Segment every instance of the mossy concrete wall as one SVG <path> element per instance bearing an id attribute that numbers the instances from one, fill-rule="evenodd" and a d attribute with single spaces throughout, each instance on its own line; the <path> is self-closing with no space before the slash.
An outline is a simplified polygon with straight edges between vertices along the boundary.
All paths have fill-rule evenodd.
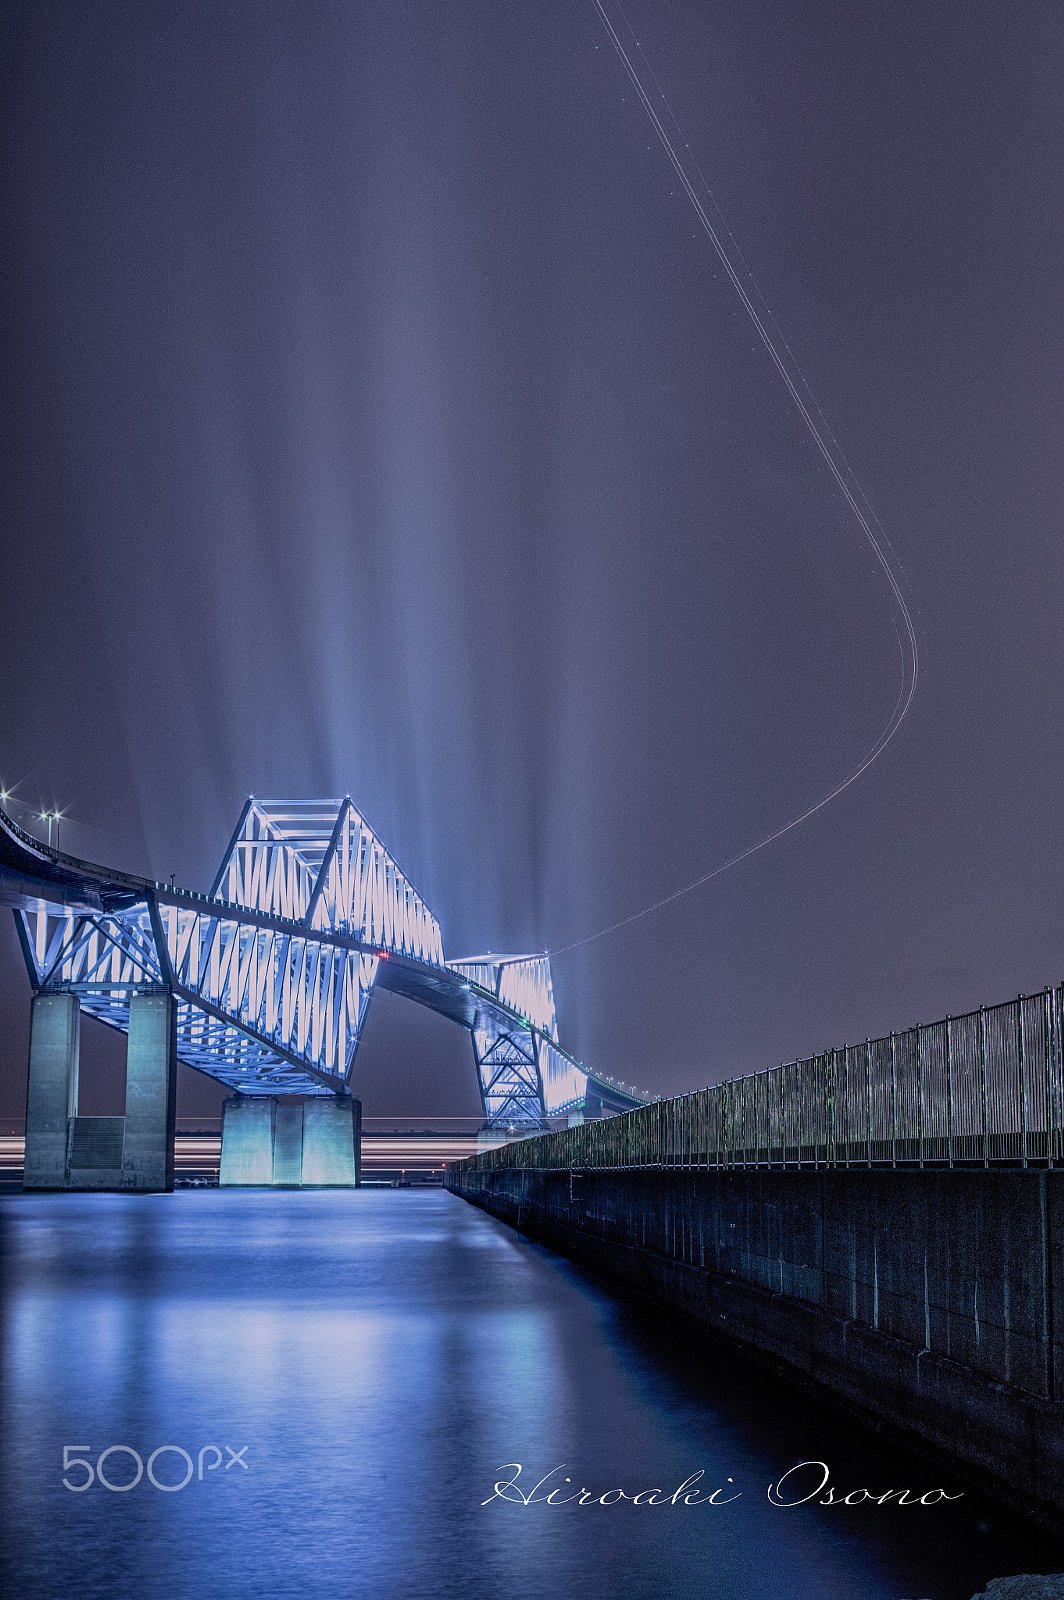
<path id="1" fill-rule="evenodd" d="M 910 1439 L 1048 1526 L 1064 1531 L 1064 1178 L 1057 1171 L 837 1170 L 818 1171 L 694 1170 L 567 1171 L 515 1167 L 512 1147 L 504 1165 L 487 1153 L 447 1168 L 447 1187 L 551 1247 L 607 1272 L 848 1408 Z"/>

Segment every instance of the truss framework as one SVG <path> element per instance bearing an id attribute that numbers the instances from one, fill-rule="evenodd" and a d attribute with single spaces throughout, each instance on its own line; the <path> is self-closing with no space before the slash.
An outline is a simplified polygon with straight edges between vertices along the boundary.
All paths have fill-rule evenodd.
<path id="1" fill-rule="evenodd" d="M 15 916 L 34 989 L 76 991 L 85 1010 L 110 1026 L 128 1031 L 130 998 L 138 993 L 166 988 L 178 998 L 178 1054 L 181 1060 L 240 1092 L 346 1093 L 372 989 L 382 960 L 405 958 L 404 970 L 426 975 L 416 996 L 461 1019 L 471 1033 L 486 1123 L 528 1130 L 584 1104 L 589 1077 L 560 1046 L 549 960 L 546 955 L 486 955 L 446 963 L 438 922 L 347 797 L 340 800 L 298 802 L 247 800 L 208 897 L 102 871 L 48 849 L 2 817 L 8 835 L 34 865 L 54 871 L 56 901 L 18 896 Z M 74 908 L 62 901 L 75 870 L 83 900 Z"/>
<path id="2" fill-rule="evenodd" d="M 200 908 L 161 897 L 111 917 L 83 916 L 42 903 L 17 913 L 35 988 L 73 990 L 87 1013 L 125 1032 L 132 994 L 170 988 L 178 997 L 178 1052 L 180 1059 L 241 1092 L 344 1093 L 379 958 L 341 940 L 316 939 L 298 925 L 263 927 L 234 908 Z"/>
<path id="3" fill-rule="evenodd" d="M 347 797 L 340 801 L 300 802 L 248 800 L 210 892 L 232 903 L 321 930 L 349 933 L 366 944 L 443 966 L 442 936 L 436 919 Z"/>
<path id="4" fill-rule="evenodd" d="M 561 1115 L 584 1104 L 588 1077 L 558 1045 L 557 1020 L 549 960 L 547 954 L 505 955 L 488 954 L 449 962 L 448 966 L 491 995 L 515 1017 L 493 1016 L 471 1031 L 485 1117 L 489 1126 L 521 1128 L 546 1126 L 545 1117 Z"/>

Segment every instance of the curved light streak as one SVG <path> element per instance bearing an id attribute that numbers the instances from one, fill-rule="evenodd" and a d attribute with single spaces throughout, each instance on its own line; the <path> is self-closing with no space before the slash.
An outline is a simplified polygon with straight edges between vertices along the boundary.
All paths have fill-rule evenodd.
<path id="1" fill-rule="evenodd" d="M 915 693 L 919 670 L 919 648 L 914 623 L 897 575 L 884 547 L 887 541 L 868 503 L 767 306 L 763 315 L 753 297 L 765 303 L 722 217 L 732 251 L 711 218 L 672 136 L 664 125 L 632 59 L 601 0 L 591 0 L 659 140 L 740 301 L 787 390 L 800 417 L 882 570 L 903 619 L 904 637 L 898 635 L 902 656 L 902 687 L 890 717 L 870 749 L 842 781 L 802 813 L 721 864 L 647 906 L 587 936 L 551 950 L 549 954 L 558 955 L 589 944 L 646 917 L 700 887 L 790 832 L 838 797 L 869 769 L 895 736 L 909 710 Z M 688 158 L 708 195 L 709 189 L 693 158 Z M 678 133 L 680 129 L 670 109 L 669 116 Z M 794 375 L 784 356 L 784 350 L 798 375 Z M 665 95 L 657 85 L 658 96 L 668 106 Z"/>

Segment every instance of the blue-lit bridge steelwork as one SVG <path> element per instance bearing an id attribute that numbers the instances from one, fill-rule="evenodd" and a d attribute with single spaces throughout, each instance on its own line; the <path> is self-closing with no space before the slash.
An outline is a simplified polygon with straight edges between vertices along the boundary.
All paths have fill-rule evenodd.
<path id="1" fill-rule="evenodd" d="M 640 1099 L 585 1071 L 560 1044 L 547 955 L 487 955 L 447 962 L 438 922 L 348 797 L 327 801 L 265 801 L 249 797 L 209 893 L 201 894 L 97 867 L 44 845 L 0 812 L 0 903 L 12 906 L 34 993 L 74 993 L 83 1011 L 120 1030 L 128 1030 L 132 997 L 162 990 L 177 998 L 177 1057 L 243 1095 L 343 1095 L 350 1091 L 355 1056 L 370 997 L 375 985 L 430 1007 L 471 1033 L 486 1124 L 530 1131 L 547 1127 L 551 1118 L 630 1110 Z"/>

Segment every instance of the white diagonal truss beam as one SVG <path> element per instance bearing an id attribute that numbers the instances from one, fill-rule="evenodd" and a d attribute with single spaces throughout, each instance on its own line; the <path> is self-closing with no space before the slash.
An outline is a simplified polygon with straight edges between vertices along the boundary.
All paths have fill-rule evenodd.
<path id="1" fill-rule="evenodd" d="M 317 802 L 249 801 L 217 877 L 215 892 L 229 902 L 289 920 L 305 922 L 313 929 L 345 932 L 371 946 L 443 966 L 442 936 L 437 921 L 349 799 Z"/>

